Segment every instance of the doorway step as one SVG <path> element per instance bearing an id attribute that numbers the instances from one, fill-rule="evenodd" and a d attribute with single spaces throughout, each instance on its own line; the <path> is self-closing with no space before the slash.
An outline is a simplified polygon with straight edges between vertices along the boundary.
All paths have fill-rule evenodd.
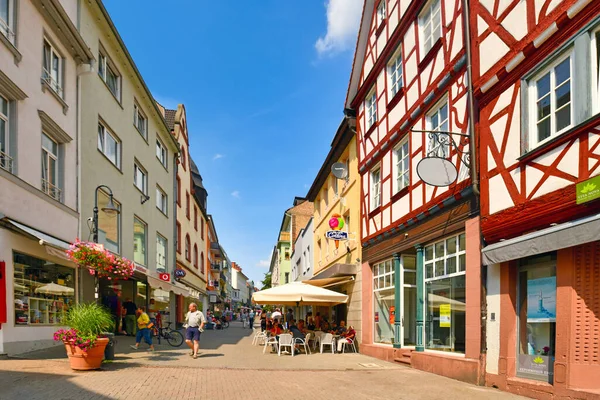
<path id="1" fill-rule="evenodd" d="M 403 364 L 407 365 L 411 365 L 411 360 L 412 352 L 415 350 L 411 349 L 399 349 L 394 352 L 395 357 L 393 361 Z"/>

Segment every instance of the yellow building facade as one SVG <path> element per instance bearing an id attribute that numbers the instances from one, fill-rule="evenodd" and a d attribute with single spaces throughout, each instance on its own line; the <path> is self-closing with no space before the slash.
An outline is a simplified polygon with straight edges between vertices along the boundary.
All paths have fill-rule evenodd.
<path id="1" fill-rule="evenodd" d="M 313 314 L 319 313 L 338 323 L 343 320 L 357 331 L 358 342 L 361 338 L 362 310 L 360 224 L 360 176 L 358 172 L 357 146 L 353 119 L 345 118 L 340 125 L 333 140 L 330 150 L 307 195 L 307 199 L 314 203 L 313 225 L 314 229 L 313 242 L 314 274 L 311 280 L 317 285 L 349 295 L 349 303 L 331 308 L 323 307 L 313 307 Z M 334 164 L 339 168 L 343 165 L 347 172 L 347 178 L 338 179 L 331 171 Z M 347 233 L 347 239 L 337 240 L 327 238 L 329 232 L 337 230 Z M 331 218 L 340 218 L 343 222 L 343 228 L 339 222 L 333 229 L 330 225 Z"/>

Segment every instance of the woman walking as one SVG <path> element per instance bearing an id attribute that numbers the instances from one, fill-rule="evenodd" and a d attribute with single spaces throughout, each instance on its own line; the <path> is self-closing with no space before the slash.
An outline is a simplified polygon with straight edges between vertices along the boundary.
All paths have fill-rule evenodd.
<path id="1" fill-rule="evenodd" d="M 136 344 L 129 346 L 135 350 L 138 350 L 142 337 L 149 346 L 149 351 L 153 351 L 155 350 L 152 342 L 151 331 L 150 329 L 152 326 L 149 316 L 144 311 L 141 307 L 137 309 L 135 314 L 137 318 L 138 331 L 136 335 Z"/>

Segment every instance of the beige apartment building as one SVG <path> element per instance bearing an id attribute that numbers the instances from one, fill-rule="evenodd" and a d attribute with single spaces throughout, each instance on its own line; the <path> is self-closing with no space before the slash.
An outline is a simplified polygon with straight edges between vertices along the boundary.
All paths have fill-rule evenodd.
<path id="1" fill-rule="evenodd" d="M 77 289 L 78 268 L 66 259 L 64 251 L 78 235 L 78 209 L 77 150 L 80 134 L 77 123 L 77 111 L 78 83 L 93 57 L 72 21 L 76 18 L 76 2 L 14 0 L 0 1 L 0 353 L 14 354 L 52 345 L 52 333 L 62 324 L 68 308 L 78 300 Z M 63 286 L 68 295 L 49 294 L 44 287 L 52 283 Z"/>
<path id="2" fill-rule="evenodd" d="M 88 301 L 95 299 L 110 306 L 113 314 L 120 315 L 120 304 L 130 297 L 137 305 L 146 306 L 151 298 L 155 300 L 154 308 L 162 313 L 163 319 L 174 321 L 175 294 L 185 294 L 183 290 L 172 284 L 175 262 L 174 245 L 176 214 L 174 191 L 178 145 L 108 13 L 100 0 L 79 2 L 79 28 L 94 57 L 93 72 L 81 77 L 80 88 L 85 95 L 81 98 L 81 125 L 80 164 L 81 238 L 93 239 L 90 221 L 96 202 L 99 208 L 98 241 L 111 251 L 135 261 L 136 269 L 133 279 L 115 282 L 100 279 L 99 285 L 94 285 L 94 279 L 87 274 L 83 274 L 83 299 Z M 106 215 L 101 209 L 108 204 L 112 192 L 114 204 L 121 210 L 117 216 Z M 164 281 L 159 279 L 159 272 L 172 274 Z"/>

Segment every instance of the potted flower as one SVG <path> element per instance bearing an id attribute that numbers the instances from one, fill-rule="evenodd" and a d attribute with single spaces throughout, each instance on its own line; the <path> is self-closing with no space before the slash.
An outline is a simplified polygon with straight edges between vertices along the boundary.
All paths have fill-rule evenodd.
<path id="1" fill-rule="evenodd" d="M 89 242 L 83 242 L 78 239 L 70 246 L 66 253 L 70 260 L 77 264 L 88 268 L 90 274 L 100 277 L 105 277 L 110 280 L 116 280 L 121 279 L 126 280 L 133 275 L 135 267 L 133 262 L 125 258 L 114 254 L 107 250 L 100 244 Z"/>
<path id="2" fill-rule="evenodd" d="M 104 333 L 111 328 L 114 324 L 111 313 L 102 306 L 95 303 L 79 304 L 74 306 L 68 311 L 65 322 L 69 329 L 61 329 L 54 333 L 54 341 L 63 341 L 69 359 L 71 368 L 75 370 L 86 370 L 99 369 L 103 359 L 105 348 L 109 342 Z"/>

